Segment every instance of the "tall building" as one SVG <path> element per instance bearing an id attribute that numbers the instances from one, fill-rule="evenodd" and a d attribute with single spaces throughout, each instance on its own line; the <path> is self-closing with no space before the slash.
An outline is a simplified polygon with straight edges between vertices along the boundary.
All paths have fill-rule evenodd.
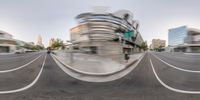
<path id="1" fill-rule="evenodd" d="M 169 46 L 172 47 L 173 47 L 173 51 L 180 52 L 200 52 L 200 30 L 192 28 L 190 28 L 186 26 L 180 26 L 182 27 L 172 28 L 174 29 L 169 29 L 168 34 L 168 38 Z"/>
<path id="2" fill-rule="evenodd" d="M 139 30 L 139 25 L 137 21 L 133 19 L 133 15 L 130 11 L 124 10 L 120 10 L 112 13 L 106 12 L 95 12 L 83 13 L 77 16 L 76 19 L 78 23 L 78 25 L 70 30 L 71 36 L 71 40 L 75 49 L 80 49 L 78 50 L 86 51 L 100 55 L 119 54 L 120 54 L 125 51 L 128 51 L 129 53 L 138 52 L 140 51 L 140 47 L 143 41 L 143 39 L 140 34 Z"/>
<path id="3" fill-rule="evenodd" d="M 151 49 L 155 49 L 164 48 L 166 45 L 166 40 L 156 39 L 154 39 L 152 40 Z"/>
<path id="4" fill-rule="evenodd" d="M 153 49 L 152 44 L 150 44 L 149 47 L 149 49 Z"/>
<path id="5" fill-rule="evenodd" d="M 49 41 L 49 47 L 53 46 L 52 45 L 55 41 L 54 37 L 53 39 L 52 37 Z"/>
<path id="6" fill-rule="evenodd" d="M 37 45 L 44 47 L 42 46 L 44 46 L 42 42 L 42 38 L 41 35 L 38 35 L 37 40 Z"/>
<path id="7" fill-rule="evenodd" d="M 188 30 L 186 26 L 181 26 L 181 27 L 170 29 L 169 28 L 168 35 L 168 43 L 169 41 L 168 45 L 170 46 L 174 46 L 178 45 L 183 44 L 186 42 L 184 41 L 187 36 Z"/>

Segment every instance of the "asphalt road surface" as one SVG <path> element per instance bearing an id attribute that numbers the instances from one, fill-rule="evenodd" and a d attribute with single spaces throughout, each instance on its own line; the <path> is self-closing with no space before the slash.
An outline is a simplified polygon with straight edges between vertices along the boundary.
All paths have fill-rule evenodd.
<path id="1" fill-rule="evenodd" d="M 6 55 L 0 56 L 0 100 L 199 100 L 200 96 L 200 73 L 197 71 L 200 70 L 200 56 L 188 55 L 181 53 L 147 53 L 135 69 L 130 73 L 124 77 L 120 79 L 114 81 L 101 83 L 95 83 L 85 82 L 75 79 L 71 77 L 61 70 L 50 55 L 47 55 L 44 51 L 39 53 L 35 53 Z"/>

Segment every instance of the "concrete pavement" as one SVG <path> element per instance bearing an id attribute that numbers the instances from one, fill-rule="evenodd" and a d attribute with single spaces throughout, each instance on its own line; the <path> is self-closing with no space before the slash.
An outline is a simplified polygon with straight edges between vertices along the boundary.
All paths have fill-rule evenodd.
<path id="1" fill-rule="evenodd" d="M 53 58 L 59 67 L 67 74 L 75 78 L 83 81 L 92 82 L 106 82 L 116 80 L 123 77 L 128 74 L 137 67 L 138 63 L 141 61 L 144 56 L 144 54 L 136 54 L 133 56 L 134 55 L 130 56 L 133 57 L 128 63 L 123 65 L 123 69 L 122 69 L 115 71 L 104 73 L 106 72 L 100 73 L 90 72 L 86 72 L 82 70 L 78 70 L 76 69 L 72 66 L 67 65 L 62 61 L 61 61 L 54 55 L 52 55 Z M 93 67 L 91 63 L 89 62 L 91 61 L 84 60 L 88 62 L 88 63 L 86 67 L 84 66 L 82 67 L 89 68 L 88 66 L 89 66 Z M 104 68 L 106 66 L 98 66 L 100 65 L 94 67 Z M 117 67 L 113 65 L 112 66 L 108 66 L 108 68 L 111 67 Z M 105 63 L 109 63 L 111 62 L 107 62 Z M 101 62 L 100 60 L 99 62 Z"/>
<path id="2" fill-rule="evenodd" d="M 99 56 L 95 55 L 89 54 L 73 53 L 73 61 L 70 61 L 70 53 L 56 52 L 55 57 L 65 65 L 74 69 L 77 70 L 87 73 L 95 73 L 100 74 L 113 73 L 120 70 L 124 69 L 128 65 L 134 61 L 139 59 L 145 53 L 141 53 L 130 55 L 130 61 L 129 59 L 127 63 L 124 59 L 123 61 L 123 55 L 118 59 L 121 61 L 116 61 L 109 58 Z"/>

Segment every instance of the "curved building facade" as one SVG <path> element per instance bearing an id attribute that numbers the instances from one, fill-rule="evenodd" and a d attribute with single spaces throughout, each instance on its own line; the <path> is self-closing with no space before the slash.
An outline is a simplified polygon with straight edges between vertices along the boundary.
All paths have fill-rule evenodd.
<path id="1" fill-rule="evenodd" d="M 137 21 L 133 20 L 133 16 L 131 12 L 126 10 L 125 10 L 121 10 L 113 13 L 83 13 L 77 16 L 76 19 L 78 23 L 78 25 L 70 30 L 71 36 L 71 40 L 74 45 L 74 47 L 80 49 L 93 52 L 93 53 L 102 54 L 119 54 L 123 52 L 125 48 L 126 49 L 131 53 L 132 52 L 139 52 L 139 48 L 142 44 L 143 40 L 138 30 L 139 25 Z"/>

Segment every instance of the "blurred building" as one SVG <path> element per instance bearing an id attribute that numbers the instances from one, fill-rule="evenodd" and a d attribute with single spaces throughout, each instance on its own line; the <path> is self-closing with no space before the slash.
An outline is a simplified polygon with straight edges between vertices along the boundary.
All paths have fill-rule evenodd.
<path id="1" fill-rule="evenodd" d="M 55 41 L 54 37 L 53 39 L 52 37 L 49 41 L 49 47 L 51 47 Z"/>
<path id="2" fill-rule="evenodd" d="M 16 39 L 14 39 L 12 35 L 10 33 L 3 31 L 0 30 L 0 53 L 14 53 L 19 52 L 23 53 L 21 52 L 31 51 L 27 49 L 27 47 L 31 47 L 35 46 L 34 43 L 35 42 L 26 42 Z"/>
<path id="3" fill-rule="evenodd" d="M 149 46 L 149 50 L 150 48 L 152 51 L 153 48 L 151 43 Z"/>
<path id="4" fill-rule="evenodd" d="M 12 38 L 12 35 L 6 32 L 0 30 L 0 53 L 7 53 L 14 52 L 15 48 L 16 50 L 17 41 L 16 40 Z"/>
<path id="5" fill-rule="evenodd" d="M 27 44 L 34 45 L 36 44 L 33 42 L 27 42 Z"/>
<path id="6" fill-rule="evenodd" d="M 169 47 L 173 49 L 170 51 L 181 52 L 200 52 L 200 30 L 192 28 L 190 28 L 186 26 L 180 26 L 182 27 L 172 28 L 174 29 L 169 29 L 168 35 Z"/>
<path id="7" fill-rule="evenodd" d="M 156 39 L 154 39 L 152 40 L 151 49 L 160 49 L 165 47 L 166 45 L 166 40 Z"/>
<path id="8" fill-rule="evenodd" d="M 129 53 L 140 52 L 140 47 L 143 42 L 143 39 L 138 29 L 139 25 L 137 21 L 133 19 L 133 14 L 129 11 L 125 10 L 121 10 L 113 13 L 105 12 L 95 12 L 83 13 L 77 16 L 76 19 L 78 23 L 78 25 L 70 30 L 71 36 L 71 41 L 73 44 L 73 48 L 76 49 L 96 54 L 102 55 L 117 54 L 121 54 L 125 51 L 128 51 Z"/>
<path id="9" fill-rule="evenodd" d="M 42 40 L 42 36 L 40 35 L 38 35 L 37 40 L 37 45 L 42 46 L 40 47 L 44 47 Z"/>

